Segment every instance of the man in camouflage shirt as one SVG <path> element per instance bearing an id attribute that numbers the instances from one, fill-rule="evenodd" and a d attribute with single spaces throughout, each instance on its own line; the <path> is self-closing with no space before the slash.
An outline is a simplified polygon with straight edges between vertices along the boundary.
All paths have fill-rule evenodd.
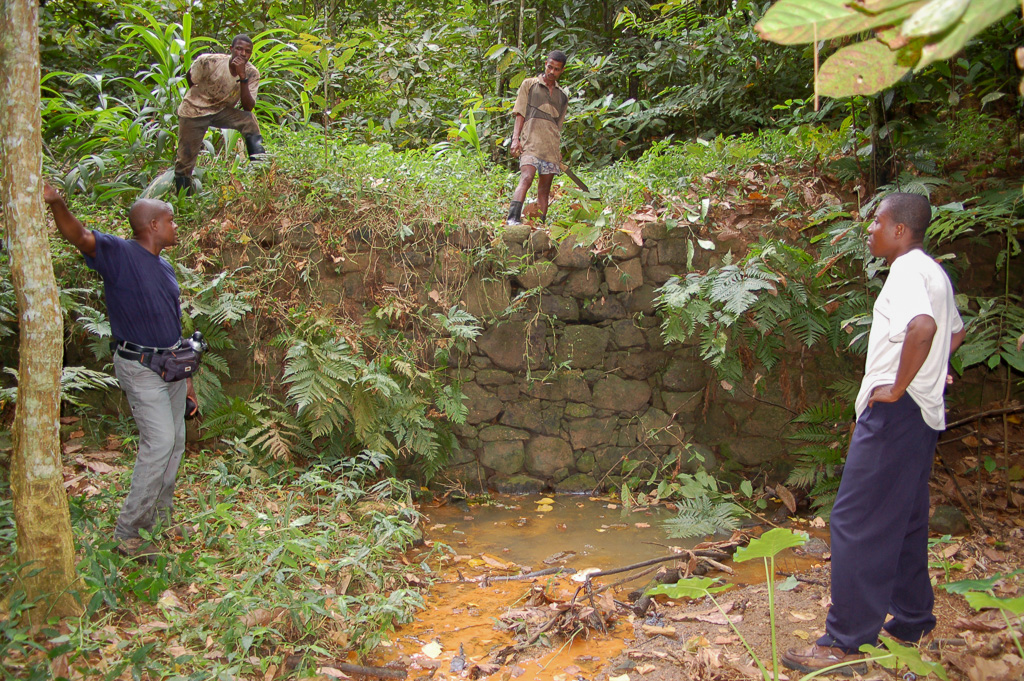
<path id="1" fill-rule="evenodd" d="M 510 152 L 520 159 L 520 181 L 513 195 L 507 218 L 508 225 L 521 224 L 523 202 L 536 174 L 540 174 L 538 189 L 538 206 L 542 221 L 546 219 L 551 184 L 554 176 L 560 172 L 560 137 L 568 106 L 568 94 L 556 84 L 564 71 L 567 55 L 557 50 L 550 53 L 547 59 L 544 72 L 537 77 L 525 79 L 519 88 L 513 111 L 515 119 Z"/>
<path id="2" fill-rule="evenodd" d="M 236 129 L 243 134 L 250 159 L 262 156 L 265 152 L 257 120 L 252 113 L 260 79 L 259 70 L 249 62 L 253 49 L 252 39 L 245 35 L 238 35 L 233 40 L 228 54 L 204 54 L 196 58 L 186 75 L 189 88 L 177 111 L 179 122 L 178 144 L 174 172 L 175 188 L 192 191 L 192 174 L 208 127 Z"/>

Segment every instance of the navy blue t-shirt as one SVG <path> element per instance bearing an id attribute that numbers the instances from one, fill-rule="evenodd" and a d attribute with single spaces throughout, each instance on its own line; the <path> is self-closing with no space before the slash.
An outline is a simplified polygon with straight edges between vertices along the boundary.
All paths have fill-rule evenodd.
<path id="1" fill-rule="evenodd" d="M 179 300 L 180 290 L 172 267 L 168 261 L 149 252 L 135 240 L 128 240 L 93 230 L 96 241 L 96 257 L 85 257 L 87 266 L 99 273 L 103 279 L 107 309 L 114 338 L 144 346 L 165 348 L 173 346 L 181 339 L 181 314 Z"/>

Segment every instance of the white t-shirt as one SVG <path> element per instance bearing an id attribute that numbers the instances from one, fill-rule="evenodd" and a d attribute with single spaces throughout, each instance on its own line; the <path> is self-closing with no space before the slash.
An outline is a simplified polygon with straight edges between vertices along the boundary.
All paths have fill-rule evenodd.
<path id="1" fill-rule="evenodd" d="M 914 249 L 896 259 L 891 266 L 889 275 L 873 308 L 873 319 L 869 336 L 865 373 L 856 402 L 857 418 L 865 411 L 872 390 L 877 386 L 894 384 L 908 324 L 918 315 L 927 315 L 934 319 L 937 329 L 928 355 L 923 365 L 906 390 L 920 408 L 924 420 L 931 429 L 945 430 L 944 392 L 952 334 L 963 330 L 963 323 L 955 306 L 953 291 L 949 278 L 939 264 L 920 249 Z"/>

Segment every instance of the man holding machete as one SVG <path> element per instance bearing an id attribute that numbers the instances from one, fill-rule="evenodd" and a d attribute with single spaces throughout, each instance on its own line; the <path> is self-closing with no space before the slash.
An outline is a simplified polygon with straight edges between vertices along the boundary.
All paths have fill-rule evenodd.
<path id="1" fill-rule="evenodd" d="M 544 72 L 537 77 L 525 79 L 519 88 L 513 111 L 515 119 L 510 151 L 513 156 L 520 158 L 520 181 L 514 192 L 507 218 L 507 225 L 521 224 L 523 203 L 536 174 L 540 174 L 538 189 L 538 205 L 542 221 L 546 219 L 550 189 L 554 175 L 560 173 L 560 137 L 568 106 L 568 95 L 557 83 L 564 70 L 567 59 L 566 53 L 556 50 L 548 55 Z"/>

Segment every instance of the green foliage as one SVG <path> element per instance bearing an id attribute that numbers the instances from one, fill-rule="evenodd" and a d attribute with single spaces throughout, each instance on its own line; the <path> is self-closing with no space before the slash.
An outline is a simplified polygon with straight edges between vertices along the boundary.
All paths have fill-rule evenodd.
<path id="1" fill-rule="evenodd" d="M 44 70 L 43 84 L 44 134 L 55 167 L 60 170 L 66 192 L 76 190 L 90 195 L 96 202 L 136 193 L 170 164 L 176 146 L 177 108 L 187 88 L 185 76 L 194 58 L 204 51 L 223 49 L 214 39 L 193 34 L 191 13 L 181 14 L 181 23 L 165 21 L 147 7 L 127 6 L 133 19 L 118 22 L 117 31 L 123 39 L 115 53 L 104 56 L 100 72 Z M 261 69 L 261 84 L 255 114 L 272 121 L 295 115 L 296 100 L 309 68 L 295 46 L 282 40 L 296 37 L 288 29 L 273 29 L 253 36 L 254 48 L 253 64 Z"/>
<path id="2" fill-rule="evenodd" d="M 368 362 L 323 320 L 306 320 L 288 334 L 279 335 L 275 343 L 286 348 L 283 378 L 288 397 L 282 405 L 270 399 L 233 400 L 211 416 L 211 427 L 216 434 L 244 433 L 243 442 L 271 457 L 281 459 L 315 456 L 326 462 L 344 461 L 362 452 L 389 466 L 402 463 L 417 467 L 428 481 L 443 465 L 454 441 L 446 422 L 463 423 L 466 411 L 459 388 L 444 384 L 438 376 L 416 369 L 412 363 L 390 355 Z M 470 317 L 453 308 L 448 327 L 468 340 L 478 332 Z"/>
<path id="3" fill-rule="evenodd" d="M 780 0 L 771 7 L 756 27 L 764 39 L 784 44 L 810 43 L 845 36 L 854 36 L 879 27 L 893 27 L 867 40 L 851 45 L 833 54 L 822 66 L 822 94 L 835 97 L 857 94 L 872 94 L 894 84 L 911 69 L 918 72 L 935 62 L 952 58 L 976 35 L 1019 7 L 1017 0 L 991 0 L 914 3 L 903 0 L 885 0 L 875 3 L 870 11 L 861 11 L 845 0 Z"/>
<path id="4" fill-rule="evenodd" d="M 754 26 L 768 7 L 768 2 L 712 3 L 695 3 L 688 0 L 668 0 L 652 6 L 649 11 L 624 5 L 617 19 L 617 25 L 631 28 L 644 38 L 655 41 L 656 49 L 638 57 L 631 72 L 644 83 L 647 96 L 636 102 L 637 108 L 629 112 L 630 126 L 616 126 L 620 134 L 629 138 L 661 136 L 683 132 L 689 137 L 728 134 L 769 126 L 775 117 L 773 105 L 777 102 L 800 96 L 805 92 L 807 78 L 800 66 L 802 59 L 797 52 L 758 40 Z M 616 120 L 607 114 L 602 118 Z"/>
<path id="5" fill-rule="evenodd" d="M 64 656 L 71 668 L 111 675 L 216 678 L 232 675 L 261 676 L 269 663 L 284 664 L 281 649 L 305 651 L 299 669 L 350 654 L 364 655 L 425 604 L 420 593 L 409 584 L 422 581 L 434 555 L 428 554 L 421 565 L 407 565 L 395 559 L 412 545 L 420 519 L 410 503 L 411 489 L 399 480 L 379 480 L 379 463 L 358 457 L 331 467 L 317 465 L 304 471 L 280 466 L 271 477 L 245 475 L 248 464 L 202 451 L 184 459 L 176 492 L 176 513 L 196 530 L 191 539 L 175 542 L 175 550 L 165 552 L 154 566 L 138 565 L 114 552 L 115 543 L 109 539 L 123 494 L 100 482 L 93 497 L 70 495 L 71 520 L 81 560 L 78 565 L 86 616 L 59 627 L 30 630 L 21 618 L 31 604 L 15 586 L 13 509 L 7 487 L 0 496 L 0 588 L 9 596 L 6 615 L 0 623 L 0 674 L 22 678 L 51 678 L 50 656 Z M 167 636 L 154 637 L 125 623 L 153 617 L 155 612 Z"/>
<path id="6" fill-rule="evenodd" d="M 1018 629 L 1010 619 L 1010 615 L 1019 619 L 1024 613 L 1024 597 L 1000 597 L 995 595 L 995 590 L 1008 580 L 1019 581 L 1019 575 L 1024 574 L 1024 570 L 1016 570 L 1010 573 L 997 575 L 981 580 L 966 580 L 940 585 L 948 592 L 963 595 L 974 610 L 997 609 L 1006 625 L 1006 630 L 1012 638 L 1017 649 L 1019 656 L 1024 657 L 1024 646 Z M 1012 593 L 1017 593 L 1017 587 L 1014 586 Z"/>
<path id="7" fill-rule="evenodd" d="M 880 642 L 884 645 L 884 649 L 868 644 L 862 645 L 858 650 L 868 654 L 869 659 L 885 668 L 896 671 L 905 667 L 911 673 L 919 677 L 923 677 L 933 674 L 944 681 L 948 681 L 948 675 L 941 663 L 922 660 L 920 649 L 914 647 L 902 645 L 890 637 L 883 637 Z"/>
<path id="8" fill-rule="evenodd" d="M 845 296 L 826 301 L 825 286 L 832 283 L 818 274 L 835 263 L 835 255 L 824 266 L 805 250 L 779 241 L 764 240 L 751 246 L 743 259 L 734 264 L 731 254 L 725 255 L 720 266 L 712 266 L 705 272 L 692 272 L 682 279 L 673 276 L 659 291 L 658 304 L 663 316 L 662 330 L 666 340 L 684 342 L 695 334 L 699 335 L 701 356 L 727 381 L 738 384 L 744 377 L 743 355 L 754 356 L 767 371 L 773 368 L 788 336 L 811 348 L 820 341 L 828 341 L 835 347 L 842 337 L 840 322 L 862 309 L 863 299 L 857 296 Z"/>
<path id="9" fill-rule="evenodd" d="M 103 391 L 118 387 L 117 379 L 107 373 L 80 366 L 67 366 L 62 368 L 62 372 L 60 380 L 60 397 L 61 401 L 75 406 L 81 409 L 86 409 L 90 406 L 83 400 L 81 393 L 94 390 Z M 17 402 L 17 386 L 8 388 L 0 387 L 0 405 L 7 403 L 13 404 Z M 4 367 L 3 371 L 16 380 L 19 373 L 16 368 Z"/>
<path id="10" fill-rule="evenodd" d="M 750 541 L 747 546 L 739 547 L 734 556 L 736 563 L 759 558 L 768 560 L 773 559 L 779 553 L 785 549 L 803 545 L 807 542 L 808 538 L 807 534 L 803 532 L 798 532 L 783 528 L 773 528 L 760 536 Z"/>
<path id="11" fill-rule="evenodd" d="M 838 469 L 843 464 L 850 439 L 850 427 L 854 414 L 852 400 L 847 398 L 832 400 L 827 400 L 809 408 L 792 420 L 797 424 L 802 424 L 797 431 L 786 436 L 790 440 L 805 443 L 791 452 L 797 458 L 787 481 L 787 485 L 809 489 L 813 507 L 824 520 L 829 517 L 839 485 Z"/>
<path id="12" fill-rule="evenodd" d="M 708 536 L 720 532 L 731 532 L 739 527 L 740 520 L 748 515 L 741 507 L 729 502 L 714 502 L 706 493 L 692 498 L 683 498 L 676 502 L 679 511 L 676 516 L 661 522 L 667 535 L 672 538 L 684 538 Z"/>
<path id="13" fill-rule="evenodd" d="M 646 595 L 663 595 L 675 599 L 687 598 L 695 600 L 728 590 L 730 586 L 715 586 L 721 580 L 717 578 L 701 577 L 691 577 L 679 580 L 676 584 L 664 584 L 652 587 L 646 591 Z"/>

